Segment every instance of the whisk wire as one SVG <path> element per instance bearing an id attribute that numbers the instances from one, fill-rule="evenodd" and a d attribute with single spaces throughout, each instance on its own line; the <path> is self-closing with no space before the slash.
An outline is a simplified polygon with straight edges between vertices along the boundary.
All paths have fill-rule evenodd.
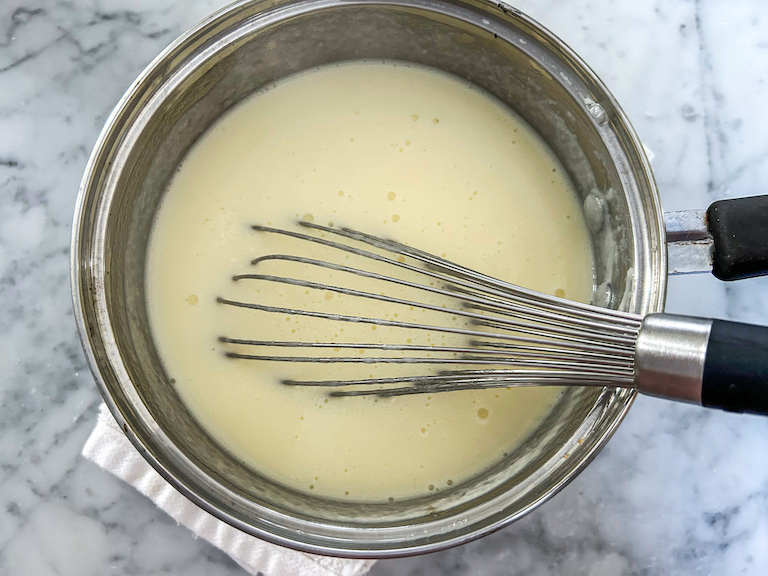
<path id="1" fill-rule="evenodd" d="M 255 231 L 283 235 L 421 275 L 431 279 L 430 285 L 399 277 L 309 257 L 287 254 L 269 254 L 253 259 L 255 266 L 271 260 L 326 269 L 459 300 L 461 307 L 450 307 L 299 278 L 253 273 L 234 275 L 234 281 L 250 280 L 290 285 L 449 315 L 454 319 L 463 318 L 475 326 L 492 330 L 480 330 L 454 325 L 446 326 L 284 307 L 219 298 L 221 304 L 271 313 L 303 316 L 327 320 L 433 332 L 470 337 L 466 346 L 451 346 L 357 342 L 338 343 L 243 339 L 221 337 L 220 342 L 237 348 L 225 352 L 227 357 L 245 360 L 293 363 L 346 364 L 386 364 L 464 366 L 469 368 L 431 374 L 377 378 L 310 380 L 283 379 L 285 385 L 334 388 L 332 396 L 388 396 L 487 388 L 564 385 L 633 387 L 634 347 L 641 321 L 640 316 L 620 311 L 602 309 L 525 289 L 471 270 L 439 257 L 392 240 L 384 239 L 347 228 L 334 228 L 301 221 L 301 226 L 320 233 L 321 237 L 289 230 L 253 225 Z M 310 350 L 359 351 L 359 355 L 307 356 L 242 352 L 242 347 L 303 349 Z M 398 256 L 396 259 L 324 237 L 326 233 Z M 366 350 L 386 351 L 390 356 L 364 356 Z M 405 262 L 406 257 L 421 265 Z"/>
<path id="2" fill-rule="evenodd" d="M 603 308 L 596 310 L 594 306 L 557 297 L 521 287 L 472 270 L 426 252 L 392 240 L 384 239 L 348 228 L 334 228 L 300 220 L 299 225 L 326 233 L 333 234 L 365 243 L 374 247 L 412 258 L 425 264 L 429 268 L 419 268 L 397 261 L 387 260 L 417 272 L 425 274 L 437 269 L 448 275 L 465 281 L 464 286 L 487 294 L 494 294 L 530 305 L 539 305 L 553 309 L 561 314 L 578 314 L 600 321 L 605 321 L 614 317 L 623 322 L 630 321 L 640 324 L 641 316 L 627 312 Z M 304 236 L 311 241 L 317 238 L 310 236 Z M 434 276 L 445 281 L 445 276 Z"/>
<path id="3" fill-rule="evenodd" d="M 471 319 L 475 321 L 477 325 L 492 326 L 498 328 L 540 335 L 545 335 L 542 331 L 536 329 L 537 325 L 508 318 L 490 317 L 463 309 L 454 309 L 426 303 L 403 299 L 383 294 L 379 294 L 299 279 L 260 274 L 242 274 L 232 277 L 236 281 L 250 279 L 297 286 L 314 290 L 333 292 L 348 296 L 352 296 L 428 310 Z M 577 340 L 587 332 L 590 338 L 607 343 L 630 343 L 634 340 L 625 336 L 615 336 L 602 333 L 594 329 L 584 329 L 578 330 L 557 326 L 551 326 L 546 330 L 551 338 L 560 338 L 571 341 Z M 408 283 L 412 286 L 431 292 L 449 294 L 449 293 L 426 286 Z M 388 277 L 381 276 L 380 280 Z"/>
<path id="4" fill-rule="evenodd" d="M 416 289 L 443 296 L 461 299 L 463 308 L 483 310 L 494 313 L 527 318 L 534 318 L 538 321 L 555 327 L 563 325 L 562 314 L 558 314 L 542 309 L 523 306 L 515 302 L 506 301 L 490 296 L 477 296 L 468 289 L 459 286 L 449 285 L 448 289 L 444 289 L 374 272 L 306 257 L 281 254 L 275 254 L 257 258 L 252 261 L 253 265 L 272 260 L 279 260 L 319 267 Z M 626 320 L 620 323 L 612 322 L 601 322 L 574 317 L 568 322 L 599 335 L 607 331 L 627 334 L 633 332 L 633 325 L 628 326 Z M 232 277 L 236 281 L 246 279 L 266 279 L 265 275 L 253 274 L 242 274 Z M 433 275 L 441 280 L 451 282 L 449 278 L 439 275 Z M 274 276 L 271 281 L 277 281 Z"/>

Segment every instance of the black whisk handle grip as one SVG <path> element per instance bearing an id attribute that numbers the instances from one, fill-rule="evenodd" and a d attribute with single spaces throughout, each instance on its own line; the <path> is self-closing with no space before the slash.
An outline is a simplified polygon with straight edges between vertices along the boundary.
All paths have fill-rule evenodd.
<path id="1" fill-rule="evenodd" d="M 729 411 L 768 415 L 768 327 L 718 320 L 713 320 L 703 368 L 702 381 L 701 402 L 703 406 L 720 408 Z"/>
<path id="2" fill-rule="evenodd" d="M 660 313 L 647 315 L 643 320 L 636 343 L 634 380 L 638 390 L 649 395 L 693 403 L 734 412 L 768 415 L 768 327 L 726 321 L 697 318 Z"/>

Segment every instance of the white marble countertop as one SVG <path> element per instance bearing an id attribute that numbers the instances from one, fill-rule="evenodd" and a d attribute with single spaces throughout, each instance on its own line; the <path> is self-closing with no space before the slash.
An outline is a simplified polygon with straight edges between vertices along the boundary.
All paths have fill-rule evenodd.
<path id="1" fill-rule="evenodd" d="M 0 451 L 0 574 L 37 576 L 127 574 L 237 575 L 243 573 L 229 558 L 172 521 L 139 494 L 78 455 L 95 419 L 100 398 L 81 353 L 70 304 L 68 257 L 70 226 L 76 191 L 90 150 L 111 108 L 146 63 L 180 33 L 225 1 L 213 0 L 0 0 Z M 734 415 L 640 397 L 612 441 L 588 469 L 551 501 L 510 527 L 474 543 L 432 555 L 377 563 L 373 576 L 588 574 L 610 576 L 633 574 L 768 574 L 768 419 Z M 653 157 L 653 166 L 666 209 L 703 208 L 715 199 L 768 192 L 768 17 L 762 0 L 559 0 L 520 0 L 516 5 L 559 35 L 589 63 L 618 98 Z M 768 324 L 768 277 L 724 285 L 708 275 L 671 279 L 667 310 Z"/>

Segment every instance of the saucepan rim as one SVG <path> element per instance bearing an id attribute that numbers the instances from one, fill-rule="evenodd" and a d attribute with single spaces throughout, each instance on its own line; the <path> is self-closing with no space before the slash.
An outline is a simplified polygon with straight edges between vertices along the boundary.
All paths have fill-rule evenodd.
<path id="1" fill-rule="evenodd" d="M 128 380 L 112 330 L 105 297 L 104 262 L 93 262 L 90 247 L 104 240 L 107 214 L 97 214 L 93 237 L 84 237 L 85 215 L 90 198 L 102 184 L 101 159 L 118 139 L 130 138 L 130 126 L 123 125 L 127 110 L 136 105 L 137 95 L 157 70 L 168 67 L 198 35 L 248 7 L 260 6 L 263 11 L 283 10 L 283 15 L 341 6 L 401 6 L 456 17 L 459 12 L 473 24 L 484 29 L 515 20 L 531 28 L 558 48 L 569 66 L 601 94 L 614 112 L 613 121 L 620 126 L 639 165 L 636 169 L 645 180 L 649 192 L 643 207 L 637 207 L 633 219 L 641 220 L 646 236 L 635 240 L 635 253 L 644 253 L 646 270 L 636 271 L 636 305 L 641 313 L 657 312 L 663 309 L 666 287 L 666 256 L 663 215 L 659 194 L 640 141 L 618 104 L 594 72 L 556 36 L 528 16 L 506 5 L 477 0 L 241 0 L 213 14 L 177 39 L 153 60 L 130 87 L 108 118 L 86 167 L 76 203 L 71 244 L 71 287 L 76 323 L 89 365 L 106 404 L 133 444 L 156 471 L 195 504 L 236 528 L 270 542 L 308 552 L 345 557 L 370 558 L 397 557 L 436 551 L 467 542 L 499 529 L 526 514 L 559 491 L 589 463 L 613 434 L 634 400 L 635 393 L 631 391 L 617 393 L 618 411 L 602 430 L 594 445 L 575 456 L 564 477 L 548 486 L 527 506 L 512 514 L 486 516 L 486 522 L 451 532 L 447 524 L 427 537 L 415 537 L 410 544 L 399 539 L 388 540 L 387 529 L 381 529 L 379 547 L 372 549 L 370 537 L 356 539 L 352 533 L 342 527 L 331 537 L 311 539 L 305 532 L 311 523 L 265 508 L 259 524 L 248 523 L 213 504 L 188 477 L 180 478 L 173 472 L 180 466 L 205 474 L 175 446 L 143 405 L 135 390 L 127 389 L 133 405 L 121 406 L 112 395 L 106 380 L 116 378 L 121 381 Z M 84 290 L 95 290 L 95 310 L 87 310 Z M 233 501 L 244 498 L 221 486 L 217 495 Z M 163 446 L 164 452 L 158 455 L 147 434 Z M 93 274 L 95 283 L 85 282 L 86 274 Z M 495 19 L 493 24 L 483 16 L 491 13 Z"/>

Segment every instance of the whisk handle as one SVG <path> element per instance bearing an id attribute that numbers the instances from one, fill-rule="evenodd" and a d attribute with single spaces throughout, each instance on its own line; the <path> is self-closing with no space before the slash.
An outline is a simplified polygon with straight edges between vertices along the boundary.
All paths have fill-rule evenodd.
<path id="1" fill-rule="evenodd" d="M 644 318 L 637 340 L 635 356 L 635 383 L 639 391 L 649 395 L 684 401 L 735 412 L 744 412 L 768 415 L 768 327 L 739 323 L 666 314 L 650 314 Z"/>
<path id="2" fill-rule="evenodd" d="M 735 412 L 745 412 L 768 415 L 768 327 L 718 320 L 713 320 L 703 371 L 701 400 L 703 406 L 716 407 Z"/>

